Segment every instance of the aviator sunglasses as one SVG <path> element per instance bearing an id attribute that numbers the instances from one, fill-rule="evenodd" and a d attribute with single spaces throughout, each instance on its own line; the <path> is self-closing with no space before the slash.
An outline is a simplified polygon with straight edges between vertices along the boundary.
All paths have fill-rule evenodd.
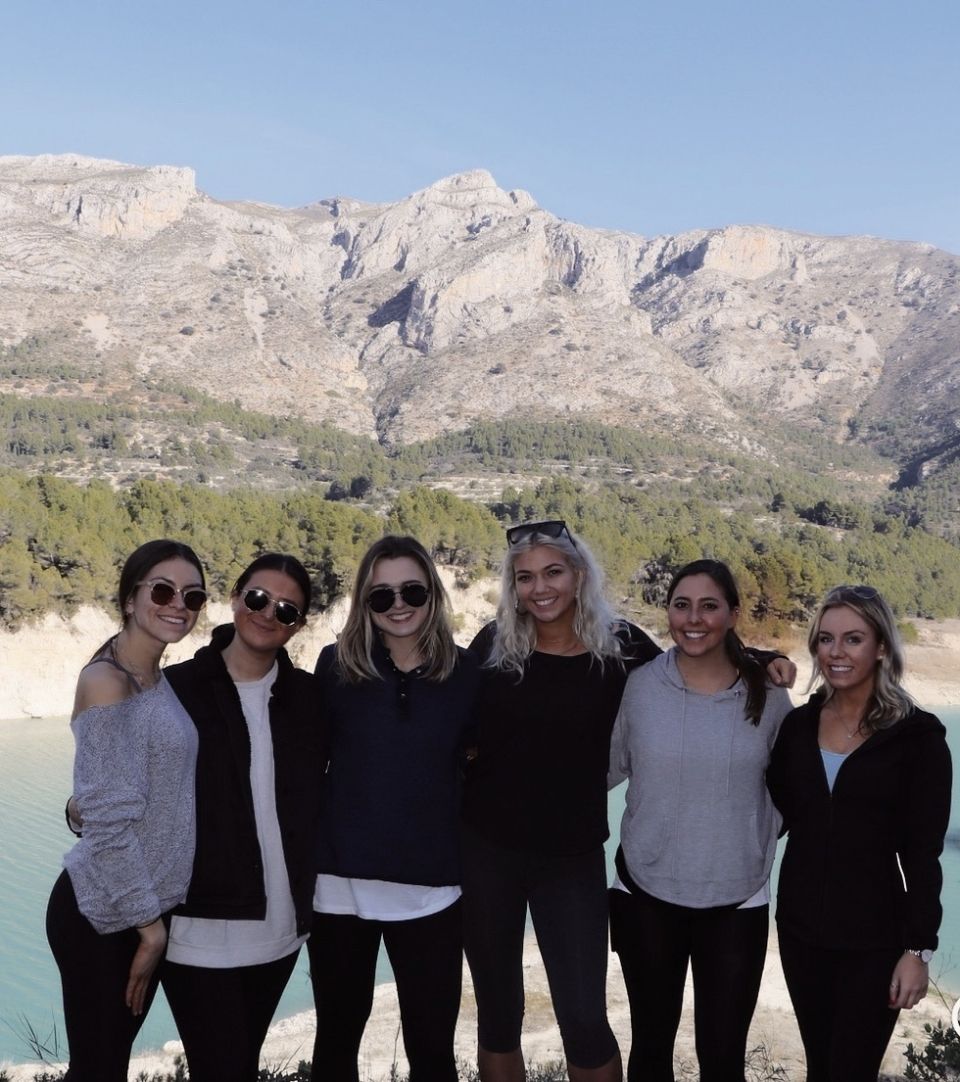
<path id="1" fill-rule="evenodd" d="M 273 613 L 274 617 L 279 624 L 289 627 L 294 625 L 302 619 L 302 615 L 299 609 L 290 602 L 275 599 L 266 591 L 260 588 L 253 587 L 246 590 L 242 595 L 242 602 L 250 612 L 261 612 L 272 603 L 274 607 Z"/>
<path id="2" fill-rule="evenodd" d="M 419 608 L 426 604 L 430 591 L 423 583 L 406 583 L 398 590 L 385 586 L 377 587 L 371 590 L 367 598 L 367 603 L 372 611 L 379 613 L 386 613 L 394 604 L 395 599 L 398 595 L 404 603 L 414 608 Z"/>
<path id="3" fill-rule="evenodd" d="M 175 596 L 179 594 L 186 609 L 192 612 L 199 612 L 203 607 L 207 599 L 207 594 L 205 590 L 199 587 L 188 587 L 181 589 L 164 580 L 150 580 L 138 583 L 137 587 L 146 586 L 150 588 L 150 601 L 158 606 L 165 606 L 170 604 Z"/>

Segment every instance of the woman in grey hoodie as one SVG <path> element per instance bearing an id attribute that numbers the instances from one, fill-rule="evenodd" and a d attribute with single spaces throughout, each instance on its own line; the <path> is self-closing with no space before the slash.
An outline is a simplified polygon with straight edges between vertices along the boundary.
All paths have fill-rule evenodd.
<path id="1" fill-rule="evenodd" d="M 673 1052 L 688 962 L 692 964 L 696 1002 L 695 1027 L 701 1082 L 742 1082 L 748 1029 L 758 994 L 768 935 L 769 878 L 780 822 L 766 789 L 765 772 L 780 723 L 792 706 L 785 690 L 767 686 L 765 671 L 744 649 L 734 629 L 740 612 L 739 592 L 730 570 L 719 561 L 699 560 L 685 566 L 673 577 L 666 600 L 673 648 L 629 676 L 611 744 L 610 785 L 629 779 L 617 861 L 618 879 L 611 894 L 611 941 L 620 958 L 631 1007 L 632 1043 L 628 1071 L 629 1082 L 673 1082 Z"/>

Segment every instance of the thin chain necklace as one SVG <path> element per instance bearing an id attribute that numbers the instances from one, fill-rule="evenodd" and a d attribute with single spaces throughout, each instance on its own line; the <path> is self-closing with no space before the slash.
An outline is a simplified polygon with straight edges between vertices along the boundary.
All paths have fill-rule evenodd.
<path id="1" fill-rule="evenodd" d="M 160 680 L 160 672 L 159 663 L 156 664 L 150 674 L 146 674 L 130 664 L 125 664 L 120 656 L 117 644 L 119 636 L 114 636 L 110 643 L 110 651 L 114 661 L 122 670 L 137 681 L 145 689 L 153 686 Z"/>
<path id="2" fill-rule="evenodd" d="M 848 740 L 854 739 L 861 731 L 862 722 L 859 719 L 853 731 L 849 730 L 841 717 L 838 714 L 833 716 L 835 716 L 838 723 L 846 734 Z"/>

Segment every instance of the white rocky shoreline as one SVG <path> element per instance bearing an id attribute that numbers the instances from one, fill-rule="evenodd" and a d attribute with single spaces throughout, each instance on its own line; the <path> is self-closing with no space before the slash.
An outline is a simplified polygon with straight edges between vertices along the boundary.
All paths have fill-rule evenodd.
<path id="1" fill-rule="evenodd" d="M 16 724 L 30 718 L 68 715 L 77 672 L 94 648 L 117 628 L 114 619 L 102 612 L 84 608 L 70 622 L 54 616 L 16 633 L 0 632 L 0 680 L 5 691 L 2 709 L 9 717 L 0 724 Z M 922 705 L 935 710 L 939 706 L 960 706 L 960 620 L 920 623 L 918 643 L 907 648 L 908 689 Z M 802 1052 L 772 933 L 758 1008 L 752 1025 L 749 1046 L 785 1069 L 787 1079 L 802 1078 Z M 361 1051 L 362 1077 L 368 1082 L 387 1080 L 393 1067 L 405 1072 L 395 986 L 386 983 L 376 989 L 374 1008 Z M 532 937 L 528 939 L 524 963 L 527 998 L 523 1051 L 531 1061 L 542 1062 L 562 1060 L 562 1050 L 552 1013 L 545 975 Z M 278 1021 L 267 1036 L 262 1062 L 269 1066 L 294 1065 L 312 1055 L 314 1015 L 309 1011 Z M 906 1044 L 924 1045 L 923 1023 L 939 1020 L 950 1024 L 949 1007 L 933 992 L 914 1012 L 902 1012 L 883 1068 L 892 1075 L 903 1072 Z M 466 591 L 456 589 L 448 583 L 460 628 L 459 637 L 465 642 L 492 614 L 489 582 L 476 584 Z M 321 646 L 332 640 L 346 613 L 342 605 L 334 607 L 294 641 L 294 661 L 311 668 Z M 629 1011 L 616 957 L 611 955 L 608 994 L 611 1022 L 624 1050 L 629 1049 Z M 457 1038 L 457 1054 L 466 1063 L 476 1063 L 476 1011 L 467 971 Z M 159 1051 L 138 1056 L 131 1062 L 130 1079 L 142 1072 L 172 1071 L 180 1043 L 171 1040 Z M 213 605 L 189 640 L 168 652 L 168 661 L 190 656 L 214 624 L 230 619 L 227 605 Z M 677 1063 L 695 1064 L 690 986 L 677 1044 Z M 11 1082 L 27 1082 L 45 1067 L 39 1063 L 5 1067 Z M 804 689 L 809 666 L 801 645 L 791 652 L 801 669 L 797 688 Z M 956 973 L 943 974 L 952 987 L 958 983 Z M 804 698 L 802 690 L 793 694 L 798 702 Z"/>

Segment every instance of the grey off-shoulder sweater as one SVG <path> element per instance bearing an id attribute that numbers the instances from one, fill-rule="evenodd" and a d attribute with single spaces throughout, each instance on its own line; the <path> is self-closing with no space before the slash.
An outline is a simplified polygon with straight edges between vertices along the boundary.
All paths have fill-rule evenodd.
<path id="1" fill-rule="evenodd" d="M 195 807 L 194 786 L 197 739 L 195 726 L 164 677 L 153 688 L 120 703 L 87 709 L 71 723 L 75 738 L 74 793 L 83 821 L 83 837 L 63 858 L 81 911 L 99 934 L 115 932 L 152 921 L 184 900 L 191 875 L 195 844 Z"/>

